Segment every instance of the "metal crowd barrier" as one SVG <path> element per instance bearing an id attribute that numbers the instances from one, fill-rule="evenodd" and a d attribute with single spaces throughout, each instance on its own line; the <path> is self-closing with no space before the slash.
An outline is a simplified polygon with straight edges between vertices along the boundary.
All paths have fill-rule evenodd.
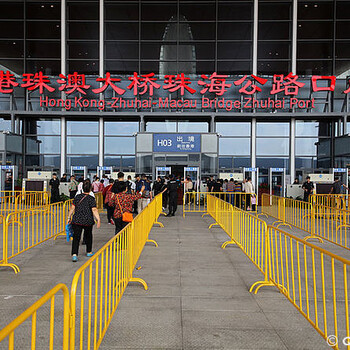
<path id="1" fill-rule="evenodd" d="M 349 203 L 349 195 L 347 194 L 311 194 L 310 199 L 311 203 L 315 205 L 323 205 L 331 207 L 335 207 L 341 209 L 345 209 L 348 207 Z"/>
<path id="2" fill-rule="evenodd" d="M 208 196 L 212 195 L 243 210 L 252 212 L 257 213 L 257 205 L 253 202 L 257 203 L 257 198 L 256 194 L 252 193 L 238 192 L 185 192 L 183 199 L 183 217 L 185 217 L 186 213 L 203 213 L 204 215 L 208 214 L 207 207 L 207 200 Z M 253 205 L 255 206 L 253 209 Z"/>
<path id="3" fill-rule="evenodd" d="M 348 210 L 322 205 L 314 205 L 310 202 L 305 202 L 292 199 L 262 194 L 262 200 L 261 213 L 276 219 L 273 225 L 277 224 L 277 227 L 284 225 L 294 226 L 310 234 L 304 240 L 312 238 L 317 239 L 322 243 L 323 239 L 347 249 L 350 249 L 350 211 Z"/>
<path id="4" fill-rule="evenodd" d="M 222 244 L 221 248 L 225 249 L 228 244 L 237 244 L 247 256 L 264 275 L 264 281 L 260 281 L 253 285 L 251 289 L 252 290 L 259 284 L 257 291 L 263 285 L 271 285 L 268 279 L 268 245 L 266 244 L 267 240 L 267 226 L 266 222 L 258 217 L 240 209 L 232 206 L 232 205 L 214 196 L 208 195 L 208 214 L 214 218 L 215 223 L 210 225 L 209 229 L 216 225 L 220 226 L 227 234 L 230 239 Z"/>
<path id="5" fill-rule="evenodd" d="M 267 227 L 265 222 L 250 214 L 232 206 L 213 196 L 208 196 L 208 213 L 215 219 L 215 223 L 210 226 L 218 225 L 229 235 L 230 240 L 221 245 L 223 249 L 228 244 L 237 244 L 242 250 L 264 275 L 264 280 L 256 282 L 251 286 L 250 291 L 256 293 L 262 286 L 276 286 L 311 324 L 327 341 L 330 346 L 335 349 L 345 348 L 350 349 L 350 334 L 349 295 L 348 280 L 350 276 L 350 261 L 336 255 L 332 253 L 271 225 Z"/>
<path id="6" fill-rule="evenodd" d="M 147 241 L 155 242 L 147 238 L 154 223 L 162 226 L 157 220 L 162 210 L 162 194 L 158 194 L 134 220 L 115 236 L 89 260 L 79 268 L 74 277 L 71 288 L 71 317 L 70 350 L 77 348 L 98 349 L 116 310 L 120 300 L 129 282 L 140 282 L 147 291 L 147 284 L 143 279 L 133 277 L 133 272 L 140 255 Z"/>
<path id="7" fill-rule="evenodd" d="M 129 282 L 140 282 L 147 291 L 148 285 L 143 279 L 133 277 L 133 272 L 144 246 L 148 242 L 157 243 L 148 237 L 153 225 L 157 224 L 162 227 L 161 223 L 157 221 L 159 216 L 162 212 L 162 194 L 158 194 L 134 220 L 108 242 L 92 257 L 76 271 L 71 286 L 70 297 L 66 285 L 59 284 L 41 298 L 7 326 L 0 331 L 0 341 L 2 346 L 7 340 L 8 349 L 13 350 L 17 343 L 22 345 L 26 339 L 30 339 L 30 348 L 34 350 L 35 348 L 42 349 L 46 348 L 52 349 L 72 350 L 76 348 L 83 349 L 98 349 L 125 290 Z M 43 306 L 50 299 L 49 332 L 49 337 L 42 337 L 42 331 L 39 335 L 37 330 L 43 317 L 37 322 L 37 313 Z M 63 294 L 63 326 L 59 327 L 54 323 L 55 313 L 55 296 L 61 290 Z M 31 337 L 22 335 L 16 343 L 15 332 L 24 321 L 32 317 Z M 63 343 L 57 340 L 57 334 L 63 335 Z"/>
<path id="8" fill-rule="evenodd" d="M 5 347 L 5 341 L 9 350 L 15 349 L 15 344 L 19 344 L 16 349 L 49 349 L 51 350 L 56 349 L 69 350 L 69 318 L 70 314 L 69 305 L 69 292 L 66 284 L 58 284 L 4 328 L 0 332 L 0 340 Z M 63 295 L 63 309 L 58 311 L 59 307 L 55 303 L 55 296 L 61 291 Z M 38 319 L 40 323 L 45 319 L 45 327 L 49 323 L 48 332 L 37 325 Z M 45 313 L 45 304 L 50 301 L 50 311 Z M 29 333 L 27 321 L 31 317 L 31 325 Z M 64 316 L 61 319 L 57 314 L 61 310 Z M 16 341 L 16 334 L 20 333 L 19 341 Z M 24 323 L 23 327 L 19 327 Z"/>
<path id="9" fill-rule="evenodd" d="M 342 258 L 295 236 L 272 226 L 268 226 L 269 266 L 269 279 L 287 298 L 311 324 L 327 341 L 329 345 L 336 349 L 350 349 L 349 302 L 348 280 L 350 276 L 350 261 Z"/>
<path id="10" fill-rule="evenodd" d="M 3 224 L 3 232 L 2 253 L 3 257 L 1 261 L 0 266 L 6 266 L 11 267 L 16 274 L 20 271 L 19 267 L 15 264 L 9 262 L 10 259 L 49 239 L 53 238 L 60 233 L 64 232 L 65 228 L 65 218 L 64 201 L 28 210 L 16 211 L 8 214 Z"/>
<path id="11" fill-rule="evenodd" d="M 17 211 L 29 209 L 49 204 L 49 193 L 42 191 L 24 192 L 12 192 L 16 194 L 12 195 L 10 190 L 9 192 L 3 193 L 0 199 L 0 211 L 2 215 L 6 215 L 12 212 Z"/>
<path id="12" fill-rule="evenodd" d="M 96 201 L 97 208 L 100 212 L 104 210 L 104 202 L 103 193 L 101 192 L 96 192 L 98 193 L 94 193 Z"/>

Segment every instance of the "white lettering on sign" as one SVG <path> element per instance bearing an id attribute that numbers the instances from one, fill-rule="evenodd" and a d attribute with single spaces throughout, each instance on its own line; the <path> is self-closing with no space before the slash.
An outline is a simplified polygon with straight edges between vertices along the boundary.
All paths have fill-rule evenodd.
<path id="1" fill-rule="evenodd" d="M 161 140 L 157 140 L 157 146 L 166 147 L 171 147 L 172 145 L 172 140 L 170 139 L 159 139 Z"/>

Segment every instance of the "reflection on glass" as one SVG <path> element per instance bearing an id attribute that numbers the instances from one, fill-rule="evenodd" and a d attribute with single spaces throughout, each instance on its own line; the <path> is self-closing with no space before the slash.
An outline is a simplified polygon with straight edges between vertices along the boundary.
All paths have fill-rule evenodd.
<path id="1" fill-rule="evenodd" d="M 98 121 L 67 121 L 67 135 L 98 135 Z"/>
<path id="2" fill-rule="evenodd" d="M 202 154 L 201 168 L 202 174 L 207 173 L 215 173 L 217 172 L 216 165 L 216 159 L 217 159 L 216 155 L 206 154 Z"/>
<path id="3" fill-rule="evenodd" d="M 98 152 L 98 137 L 67 137 L 67 153 L 70 154 L 97 154 Z"/>
<path id="4" fill-rule="evenodd" d="M 257 123 L 257 136 L 289 136 L 289 123 L 280 123 L 277 122 L 273 123 Z"/>
<path id="5" fill-rule="evenodd" d="M 283 155 L 288 156 L 289 154 L 289 139 L 287 138 L 257 138 L 257 155 L 268 156 L 278 156 Z"/>
<path id="6" fill-rule="evenodd" d="M 27 134 L 49 135 L 60 135 L 60 120 L 58 119 L 42 119 L 38 120 L 29 120 L 27 132 Z"/>
<path id="7" fill-rule="evenodd" d="M 153 132 L 176 132 L 176 122 L 170 121 L 167 121 L 163 122 L 147 122 L 146 127 L 146 131 Z"/>
<path id="8" fill-rule="evenodd" d="M 315 144 L 319 140 L 316 138 L 297 138 L 296 141 L 296 154 L 297 156 L 302 155 L 308 155 L 312 156 L 317 154 L 317 148 Z"/>
<path id="9" fill-rule="evenodd" d="M 60 137 L 58 136 L 38 136 L 38 140 L 42 142 L 39 145 L 40 153 L 43 154 L 43 153 L 50 154 L 59 154 L 60 152 Z"/>
<path id="10" fill-rule="evenodd" d="M 83 165 L 88 167 L 88 170 L 92 170 L 95 174 L 96 173 L 96 169 L 98 165 L 98 155 L 93 155 L 85 156 L 81 155 L 79 156 L 67 156 L 67 167 L 69 170 L 71 166 L 79 166 Z"/>
<path id="11" fill-rule="evenodd" d="M 250 136 L 251 132 L 251 124 L 250 122 L 244 123 L 246 122 L 217 122 L 216 125 L 216 132 L 224 136 Z"/>
<path id="12" fill-rule="evenodd" d="M 296 157 L 295 160 L 296 169 L 307 168 L 316 168 L 317 164 L 316 158 L 310 157 Z"/>
<path id="13" fill-rule="evenodd" d="M 11 129 L 11 120 L 6 120 L 2 118 L 0 118 L 0 131 L 10 131 Z"/>
<path id="14" fill-rule="evenodd" d="M 114 167 L 114 171 L 119 171 L 121 166 L 121 157 L 119 156 L 108 156 L 104 157 L 104 166 L 112 166 Z"/>
<path id="15" fill-rule="evenodd" d="M 150 154 L 139 154 L 137 158 L 138 170 L 138 172 L 143 173 L 148 173 L 148 174 L 152 173 L 152 155 Z"/>
<path id="16" fill-rule="evenodd" d="M 222 155 L 236 155 L 245 156 L 250 155 L 250 139 L 248 138 L 220 138 L 219 141 L 219 154 Z"/>
<path id="17" fill-rule="evenodd" d="M 319 130 L 319 122 L 313 121 L 303 121 L 300 120 L 296 121 L 296 136 L 318 136 Z"/>
<path id="18" fill-rule="evenodd" d="M 204 122 L 193 122 L 183 121 L 179 121 L 178 124 L 178 132 L 208 132 L 208 123 Z"/>
<path id="19" fill-rule="evenodd" d="M 108 154 L 134 154 L 135 152 L 135 138 L 133 137 L 105 137 L 105 153 Z"/>
<path id="20" fill-rule="evenodd" d="M 105 135 L 109 136 L 120 135 L 130 135 L 130 136 L 139 131 L 139 123 L 137 122 L 105 122 L 104 126 L 105 134 Z"/>
<path id="21" fill-rule="evenodd" d="M 277 167 L 289 169 L 289 158 L 281 158 L 273 157 L 275 158 L 263 157 L 259 158 L 257 158 L 256 161 L 257 167 L 261 168 L 262 169 L 267 169 Z"/>

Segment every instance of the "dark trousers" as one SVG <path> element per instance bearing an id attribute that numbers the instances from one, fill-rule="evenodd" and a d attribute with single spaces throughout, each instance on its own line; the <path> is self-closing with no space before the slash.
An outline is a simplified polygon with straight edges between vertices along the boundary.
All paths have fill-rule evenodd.
<path id="1" fill-rule="evenodd" d="M 115 225 L 115 234 L 118 234 L 128 223 L 123 221 L 122 218 L 122 217 L 118 218 L 113 218 Z"/>
<path id="2" fill-rule="evenodd" d="M 86 243 L 86 252 L 88 253 L 92 252 L 92 230 L 93 226 L 84 226 L 73 224 L 72 223 L 73 233 L 72 251 L 72 255 L 74 254 L 78 255 L 79 250 L 79 246 L 83 229 L 84 229 L 84 239 Z"/>
<path id="3" fill-rule="evenodd" d="M 165 193 L 163 193 L 162 200 L 162 205 L 166 210 L 168 203 L 168 195 L 165 191 Z"/>
<path id="4" fill-rule="evenodd" d="M 51 203 L 55 203 L 60 201 L 59 191 L 57 190 L 51 190 Z"/>
<path id="5" fill-rule="evenodd" d="M 70 191 L 70 199 L 74 199 L 75 195 L 76 195 L 77 191 Z"/>
<path id="6" fill-rule="evenodd" d="M 134 201 L 133 206 L 133 213 L 138 214 L 138 201 L 136 201 L 138 200 Z"/>
<path id="7" fill-rule="evenodd" d="M 113 206 L 108 206 L 110 205 L 106 204 L 107 214 L 107 219 L 109 224 L 111 220 L 113 218 L 114 208 Z"/>
<path id="8" fill-rule="evenodd" d="M 177 192 L 173 193 L 170 193 L 169 196 L 169 213 L 175 214 L 175 213 L 177 209 L 177 198 L 178 200 Z"/>

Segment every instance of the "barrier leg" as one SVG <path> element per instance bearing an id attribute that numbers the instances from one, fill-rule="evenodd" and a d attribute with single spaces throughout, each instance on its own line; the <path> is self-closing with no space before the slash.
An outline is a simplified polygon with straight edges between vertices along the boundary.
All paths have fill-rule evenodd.
<path id="1" fill-rule="evenodd" d="M 221 226 L 216 222 L 212 224 L 209 226 L 209 230 L 210 229 L 214 226 Z"/>
<path id="2" fill-rule="evenodd" d="M 265 281 L 258 281 L 253 284 L 249 290 L 249 292 L 253 292 L 254 294 L 258 294 L 257 293 L 261 287 L 268 286 L 274 286 L 274 284 L 272 282 L 264 280 Z M 255 287 L 255 292 L 254 290 Z"/>
<path id="3" fill-rule="evenodd" d="M 309 240 L 310 239 L 317 239 L 320 243 L 324 243 L 323 239 L 321 237 L 314 235 L 312 235 L 312 234 L 308 236 L 303 239 L 305 241 Z"/>
<path id="4" fill-rule="evenodd" d="M 147 239 L 146 243 L 152 243 L 156 246 L 154 247 L 158 247 L 158 245 L 156 241 L 151 239 Z"/>
<path id="5" fill-rule="evenodd" d="M 154 221 L 154 225 L 157 225 L 155 224 L 160 225 L 158 226 L 164 228 L 164 225 L 160 222 L 156 221 L 155 223 Z"/>
<path id="6" fill-rule="evenodd" d="M 237 245 L 237 243 L 235 241 L 231 240 L 229 241 L 227 241 L 222 244 L 221 248 L 223 249 L 227 248 L 225 247 L 230 244 Z"/>
<path id="7" fill-rule="evenodd" d="M 280 220 L 277 220 L 273 222 L 272 225 L 273 226 L 278 223 L 284 223 Z"/>
<path id="8" fill-rule="evenodd" d="M 19 267 L 15 264 L 9 263 L 7 263 L 3 262 L 5 263 L 0 263 L 0 267 L 9 267 L 13 269 L 15 274 L 19 273 L 20 271 Z"/>
<path id="9" fill-rule="evenodd" d="M 260 213 L 256 216 L 259 217 L 261 215 L 262 216 L 266 216 L 264 217 L 268 218 L 268 215 L 264 213 Z"/>
<path id="10" fill-rule="evenodd" d="M 290 228 L 291 230 L 292 228 L 293 227 L 289 224 L 284 222 L 282 223 L 280 223 L 275 227 L 278 228 L 281 226 L 286 226 Z"/>
<path id="11" fill-rule="evenodd" d="M 207 215 L 211 215 L 207 212 L 203 214 L 202 213 L 202 218 Z"/>
<path id="12" fill-rule="evenodd" d="M 142 279 L 140 278 L 130 277 L 132 278 L 128 281 L 131 282 L 135 282 L 139 283 L 143 286 L 145 290 L 148 290 L 148 286 L 146 282 Z"/>

